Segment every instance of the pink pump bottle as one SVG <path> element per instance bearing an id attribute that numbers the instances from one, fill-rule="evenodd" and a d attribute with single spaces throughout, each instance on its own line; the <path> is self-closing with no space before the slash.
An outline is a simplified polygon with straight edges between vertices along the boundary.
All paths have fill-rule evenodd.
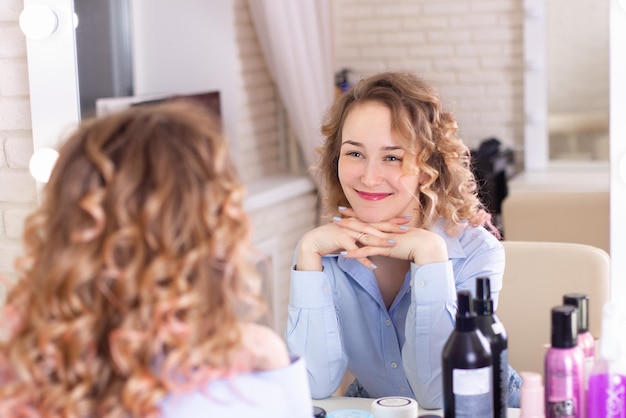
<path id="1" fill-rule="evenodd" d="M 545 406 L 546 418 L 586 418 L 586 408 L 584 403 L 583 360 L 584 355 L 577 343 L 577 307 L 565 305 L 552 308 L 551 313 L 551 346 L 547 351 L 545 357 Z"/>

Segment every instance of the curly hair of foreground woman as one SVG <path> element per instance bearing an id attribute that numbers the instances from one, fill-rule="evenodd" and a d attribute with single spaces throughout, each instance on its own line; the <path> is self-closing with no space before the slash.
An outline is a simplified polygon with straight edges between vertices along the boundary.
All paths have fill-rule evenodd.
<path id="1" fill-rule="evenodd" d="M 96 417 L 159 416 L 158 404 L 167 394 L 196 387 L 205 382 L 254 369 L 250 355 L 242 344 L 243 322 L 257 319 L 263 308 L 258 296 L 259 278 L 250 266 L 249 221 L 242 209 L 244 191 L 228 154 L 218 123 L 195 104 L 181 102 L 137 107 L 107 117 L 84 122 L 64 145 L 38 208 L 26 221 L 24 235 L 25 255 L 18 260 L 18 282 L 11 290 L 4 311 L 5 322 L 12 324 L 1 347 L 0 417 Z"/>

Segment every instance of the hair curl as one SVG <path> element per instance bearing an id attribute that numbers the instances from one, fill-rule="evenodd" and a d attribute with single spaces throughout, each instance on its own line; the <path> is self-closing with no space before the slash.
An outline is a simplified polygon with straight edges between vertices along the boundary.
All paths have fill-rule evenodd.
<path id="1" fill-rule="evenodd" d="M 4 313 L 16 323 L 11 336 L 0 348 L 4 384 L 0 385 L 0 417 L 98 417 L 159 416 L 158 403 L 167 393 L 199 385 L 213 377 L 227 376 L 243 366 L 235 362 L 233 354 L 240 346 L 239 324 L 241 308 L 250 313 L 260 312 L 261 304 L 257 296 L 259 278 L 249 264 L 249 221 L 242 208 L 244 191 L 231 161 L 218 124 L 210 114 L 192 103 L 176 103 L 136 107 L 107 117 L 86 122 L 64 143 L 39 208 L 25 221 L 25 256 L 18 260 L 18 283 L 10 291 Z"/>
<path id="2" fill-rule="evenodd" d="M 321 162 L 316 168 L 321 174 L 321 181 L 324 186 L 327 211 L 336 212 L 338 206 L 349 206 L 348 201 L 342 189 L 338 175 L 338 164 L 342 140 L 342 130 L 348 113 L 361 103 L 378 102 L 391 109 L 392 129 L 406 153 L 403 159 L 403 171 L 408 174 L 420 175 L 421 183 L 416 193 L 421 209 L 419 216 L 422 227 L 429 228 L 439 219 L 443 218 L 447 231 L 452 235 L 460 224 L 468 222 L 474 226 L 484 225 L 493 230 L 490 216 L 477 196 L 476 180 L 470 168 L 469 148 L 457 137 L 458 126 L 454 116 L 443 108 L 438 92 L 430 85 L 416 75 L 405 72 L 383 72 L 364 79 L 337 98 L 326 114 L 321 131 L 326 140 L 318 150 Z"/>

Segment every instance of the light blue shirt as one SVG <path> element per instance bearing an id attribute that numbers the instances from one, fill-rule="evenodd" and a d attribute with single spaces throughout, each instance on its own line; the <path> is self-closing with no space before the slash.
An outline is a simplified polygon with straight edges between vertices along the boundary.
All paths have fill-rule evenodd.
<path id="1" fill-rule="evenodd" d="M 387 396 L 409 396 L 415 398 L 424 408 L 442 408 L 441 364 L 443 347 L 454 327 L 456 308 L 456 291 L 469 290 L 475 295 L 475 278 L 490 277 L 492 297 L 496 307 L 504 269 L 504 251 L 500 242 L 484 228 L 467 228 L 457 237 L 448 236 L 439 224 L 432 230 L 443 237 L 448 249 L 449 261 L 418 266 L 413 263 L 398 294 L 387 311 L 373 272 L 355 260 L 333 255 L 322 257 L 323 271 L 298 271 L 292 268 L 289 310 L 286 338 L 291 353 L 303 356 L 306 360 L 312 397 L 317 399 L 328 397 L 335 392 L 346 371 L 350 370 L 369 394 L 375 398 Z"/>
<path id="2" fill-rule="evenodd" d="M 285 368 L 267 371 L 242 374 L 226 379 L 218 379 L 207 384 L 204 388 L 189 392 L 168 395 L 160 404 L 162 418 L 204 418 L 209 417 L 232 418 L 250 417 L 259 418 L 311 418 L 313 409 L 307 378 L 306 370 L 303 359 L 293 359 L 291 365 Z"/>

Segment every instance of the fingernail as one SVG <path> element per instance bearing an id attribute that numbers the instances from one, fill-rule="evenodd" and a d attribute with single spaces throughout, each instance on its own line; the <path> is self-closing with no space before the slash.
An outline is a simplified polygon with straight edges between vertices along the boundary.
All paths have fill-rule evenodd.
<path id="1" fill-rule="evenodd" d="M 400 225 L 399 228 L 402 230 L 408 230 L 408 226 L 404 225 Z"/>
<path id="2" fill-rule="evenodd" d="M 396 242 L 395 240 L 391 239 L 389 239 L 388 242 L 390 244 L 395 244 Z"/>
<path id="3" fill-rule="evenodd" d="M 343 256 L 347 255 L 349 253 L 346 251 L 342 251 L 339 253 Z"/>
<path id="4" fill-rule="evenodd" d="M 333 221 L 338 222 L 339 222 L 343 219 L 342 218 L 337 216 L 333 216 Z"/>
<path id="5" fill-rule="evenodd" d="M 347 209 L 345 206 L 338 206 L 338 210 L 341 211 L 343 211 Z"/>
<path id="6" fill-rule="evenodd" d="M 372 269 L 377 269 L 377 265 L 373 263 L 370 265 L 371 270 Z"/>
<path id="7" fill-rule="evenodd" d="M 408 215 L 403 217 L 406 219 L 412 219 L 412 216 Z"/>

